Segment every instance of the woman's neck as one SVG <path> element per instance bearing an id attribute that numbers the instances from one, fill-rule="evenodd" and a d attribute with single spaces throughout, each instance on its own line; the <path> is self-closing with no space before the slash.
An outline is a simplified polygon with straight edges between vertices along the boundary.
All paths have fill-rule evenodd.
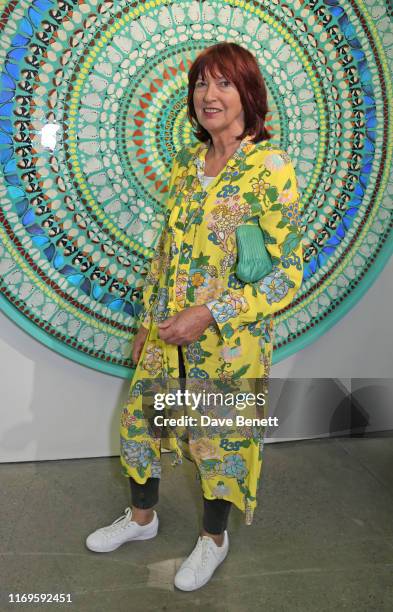
<path id="1" fill-rule="evenodd" d="M 225 159 L 230 157 L 236 150 L 239 146 L 241 139 L 236 139 L 235 135 L 226 138 L 216 137 L 212 136 L 210 142 L 210 144 L 206 156 L 208 159 L 217 161 Z"/>

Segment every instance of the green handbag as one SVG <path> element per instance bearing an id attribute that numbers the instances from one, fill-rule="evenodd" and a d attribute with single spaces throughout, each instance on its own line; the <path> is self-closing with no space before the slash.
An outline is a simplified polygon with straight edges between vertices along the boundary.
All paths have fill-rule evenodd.
<path id="1" fill-rule="evenodd" d="M 247 224 L 237 227 L 236 232 L 238 259 L 235 274 L 242 282 L 251 283 L 258 281 L 272 271 L 272 264 L 270 256 L 265 247 L 263 232 L 259 225 L 253 224 Z"/>

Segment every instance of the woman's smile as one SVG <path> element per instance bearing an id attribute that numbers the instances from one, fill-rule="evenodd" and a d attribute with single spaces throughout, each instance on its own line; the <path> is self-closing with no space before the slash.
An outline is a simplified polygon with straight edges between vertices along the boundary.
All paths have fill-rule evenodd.
<path id="1" fill-rule="evenodd" d="M 222 111 L 218 109 L 203 109 L 203 113 L 205 116 L 210 118 L 215 116 L 216 115 Z"/>

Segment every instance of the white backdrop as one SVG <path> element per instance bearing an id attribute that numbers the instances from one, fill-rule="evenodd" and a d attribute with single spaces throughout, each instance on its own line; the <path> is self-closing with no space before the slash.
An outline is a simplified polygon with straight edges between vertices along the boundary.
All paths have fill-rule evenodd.
<path id="1" fill-rule="evenodd" d="M 1 331 L 0 337 L 1 405 L 0 436 L 0 462 L 7 462 L 119 455 L 118 431 L 121 406 L 128 393 L 129 382 L 112 376 L 100 373 L 63 358 L 29 336 L 0 312 Z M 295 355 L 272 367 L 271 378 L 338 378 L 344 383 L 349 378 L 393 378 L 393 338 L 391 316 L 393 289 L 393 259 L 391 259 L 373 285 L 354 308 L 321 338 Z M 304 401 L 300 395 L 284 408 L 280 407 L 280 418 L 283 410 L 298 415 L 297 422 L 309 420 L 300 403 Z"/>

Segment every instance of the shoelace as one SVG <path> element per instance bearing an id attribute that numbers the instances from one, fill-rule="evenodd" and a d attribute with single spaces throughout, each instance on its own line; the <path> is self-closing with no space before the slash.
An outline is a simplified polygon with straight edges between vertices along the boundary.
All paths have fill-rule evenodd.
<path id="1" fill-rule="evenodd" d="M 202 541 L 202 565 L 204 568 L 212 552 L 212 549 L 211 544 L 208 540 L 210 539 L 208 538 L 203 538 Z"/>
<path id="2" fill-rule="evenodd" d="M 126 527 L 130 521 L 132 512 L 130 507 L 127 507 L 125 510 L 123 515 L 122 515 L 112 523 L 109 527 L 108 531 L 113 532 Z"/>
<path id="3" fill-rule="evenodd" d="M 201 559 L 202 565 L 204 568 L 212 551 L 211 544 L 209 541 L 210 538 L 204 537 L 203 538 L 199 537 L 198 541 L 196 546 L 189 557 L 189 561 L 193 561 L 197 557 Z"/>

